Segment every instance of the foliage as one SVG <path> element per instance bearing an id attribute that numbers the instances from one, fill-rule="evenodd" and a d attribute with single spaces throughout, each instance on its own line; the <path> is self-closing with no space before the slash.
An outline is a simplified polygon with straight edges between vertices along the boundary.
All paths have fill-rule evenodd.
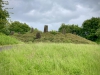
<path id="1" fill-rule="evenodd" d="M 30 29 L 30 27 L 25 23 L 21 23 L 18 21 L 14 21 L 16 22 L 12 22 L 9 28 L 10 31 L 14 31 L 18 33 L 22 33 L 22 34 L 29 31 Z"/>
<path id="2" fill-rule="evenodd" d="M 8 1 L 6 1 L 0 0 L 0 32 L 2 32 L 2 30 L 5 26 L 6 24 L 7 26 L 7 18 L 9 18 L 9 13 L 8 12 L 4 7 L 4 5 L 8 5 Z"/>
<path id="3" fill-rule="evenodd" d="M 40 39 L 41 37 L 41 36 L 40 32 L 37 32 L 36 35 L 36 39 Z"/>
<path id="4" fill-rule="evenodd" d="M 51 34 L 56 35 L 58 32 L 54 30 L 50 31 Z"/>
<path id="5" fill-rule="evenodd" d="M 99 34 L 100 22 L 100 18 L 99 17 L 95 18 L 97 17 L 92 17 L 92 18 L 84 21 L 82 25 L 82 27 L 78 27 L 78 25 L 73 25 L 75 24 L 71 25 L 65 25 L 63 22 L 62 24 L 58 31 L 64 33 L 70 33 L 78 35 L 83 37 L 89 40 L 95 41 L 99 39 L 100 39 Z"/>
<path id="6" fill-rule="evenodd" d="M 96 34 L 100 39 L 100 28 L 98 29 L 97 30 Z"/>
<path id="7" fill-rule="evenodd" d="M 2 32 L 3 33 L 7 35 L 11 34 L 10 33 L 9 29 L 6 27 L 1 30 Z"/>
<path id="8" fill-rule="evenodd" d="M 36 28 L 34 28 L 34 33 L 40 32 L 42 31 L 40 31 Z"/>
<path id="9" fill-rule="evenodd" d="M 35 43 L 33 44 L 28 44 L 18 45 L 14 47 L 10 50 L 5 50 L 1 52 L 0 53 L 0 74 L 3 75 L 99 75 L 100 73 L 100 45 L 96 45 L 80 44 L 75 44 L 57 43 Z"/>
<path id="10" fill-rule="evenodd" d="M 92 18 L 84 21 L 82 25 L 83 29 L 83 37 L 84 37 L 90 40 L 95 41 L 98 39 L 98 35 L 97 37 L 96 32 L 100 26 L 99 27 L 100 22 L 100 18 L 98 17 L 99 18 L 92 17 Z"/>
<path id="11" fill-rule="evenodd" d="M 81 27 L 78 27 L 78 25 L 73 25 L 75 24 L 71 25 L 65 25 L 63 22 L 61 26 L 58 30 L 59 32 L 66 33 L 70 33 L 74 34 L 81 35 L 81 29 L 82 31 Z M 64 32 L 64 30 L 65 30 L 65 31 Z"/>
<path id="12" fill-rule="evenodd" d="M 0 33 L 0 45 L 4 45 L 15 44 L 22 43 L 20 42 L 16 39 L 10 36 L 8 36 L 4 34 Z"/>
<path id="13" fill-rule="evenodd" d="M 34 42 L 49 42 L 62 43 L 78 43 L 91 44 L 95 44 L 95 43 L 90 41 L 86 39 L 81 37 L 74 34 L 69 33 L 63 34 L 59 32 L 55 32 L 58 33 L 56 35 L 52 34 L 50 33 L 52 32 L 42 33 L 41 34 L 41 38 L 39 39 L 35 39 L 36 37 L 37 32 L 32 32 L 34 33 L 28 33 L 21 35 L 22 34 L 17 34 L 11 35 L 14 37 L 24 42 L 31 42 L 29 41 Z"/>

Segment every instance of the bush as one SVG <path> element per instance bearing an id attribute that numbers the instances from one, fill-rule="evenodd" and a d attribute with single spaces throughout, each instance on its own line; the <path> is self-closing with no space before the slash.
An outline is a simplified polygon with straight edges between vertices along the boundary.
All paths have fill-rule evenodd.
<path id="1" fill-rule="evenodd" d="M 4 28 L 0 31 L 3 33 L 7 35 L 11 34 L 10 33 L 9 29 L 8 28 Z"/>
<path id="2" fill-rule="evenodd" d="M 30 29 L 30 27 L 25 23 L 21 23 L 17 21 L 16 21 L 12 23 L 9 28 L 10 31 L 15 31 L 15 32 L 23 34 L 29 31 Z"/>
<path id="3" fill-rule="evenodd" d="M 20 43 L 18 40 L 12 37 L 6 35 L 2 33 L 0 33 L 0 45 L 7 45 L 12 44 L 16 44 Z"/>
<path id="4" fill-rule="evenodd" d="M 41 37 L 40 32 L 37 32 L 36 35 L 36 39 L 40 39 Z"/>
<path id="5" fill-rule="evenodd" d="M 52 34 L 55 35 L 57 34 L 57 31 L 53 30 L 49 32 Z"/>

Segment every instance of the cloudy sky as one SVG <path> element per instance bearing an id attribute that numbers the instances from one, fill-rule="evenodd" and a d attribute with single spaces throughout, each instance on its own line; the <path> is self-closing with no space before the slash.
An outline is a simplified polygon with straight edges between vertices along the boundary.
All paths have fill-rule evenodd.
<path id="1" fill-rule="evenodd" d="M 48 25 L 50 31 L 51 30 L 58 30 L 58 29 L 61 25 L 62 23 L 69 24 L 75 24 L 81 26 L 84 20 L 90 19 L 92 17 L 100 17 L 100 0 L 8 0 L 9 2 L 9 7 L 14 8 L 8 11 L 15 13 L 13 14 L 9 14 L 12 16 L 10 16 L 12 21 L 19 21 L 25 23 L 26 23 L 31 27 L 37 28 L 42 31 L 43 31 L 44 25 Z"/>

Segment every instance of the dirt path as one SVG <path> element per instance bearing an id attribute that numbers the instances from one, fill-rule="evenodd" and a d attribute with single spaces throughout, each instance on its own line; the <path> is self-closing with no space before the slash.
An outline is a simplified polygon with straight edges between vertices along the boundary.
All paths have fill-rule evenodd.
<path id="1" fill-rule="evenodd" d="M 0 49 L 0 51 L 4 50 L 8 50 L 12 48 L 14 46 L 1 46 Z"/>

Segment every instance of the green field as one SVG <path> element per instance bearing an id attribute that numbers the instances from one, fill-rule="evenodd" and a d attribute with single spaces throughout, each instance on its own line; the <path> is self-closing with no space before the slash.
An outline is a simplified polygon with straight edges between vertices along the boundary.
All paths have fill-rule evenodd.
<path id="1" fill-rule="evenodd" d="M 36 43 L 32 44 L 29 44 L 17 45 L 10 50 L 8 50 L 0 51 L 0 75 L 100 75 L 100 45 L 86 44 L 80 44 L 62 43 Z"/>

